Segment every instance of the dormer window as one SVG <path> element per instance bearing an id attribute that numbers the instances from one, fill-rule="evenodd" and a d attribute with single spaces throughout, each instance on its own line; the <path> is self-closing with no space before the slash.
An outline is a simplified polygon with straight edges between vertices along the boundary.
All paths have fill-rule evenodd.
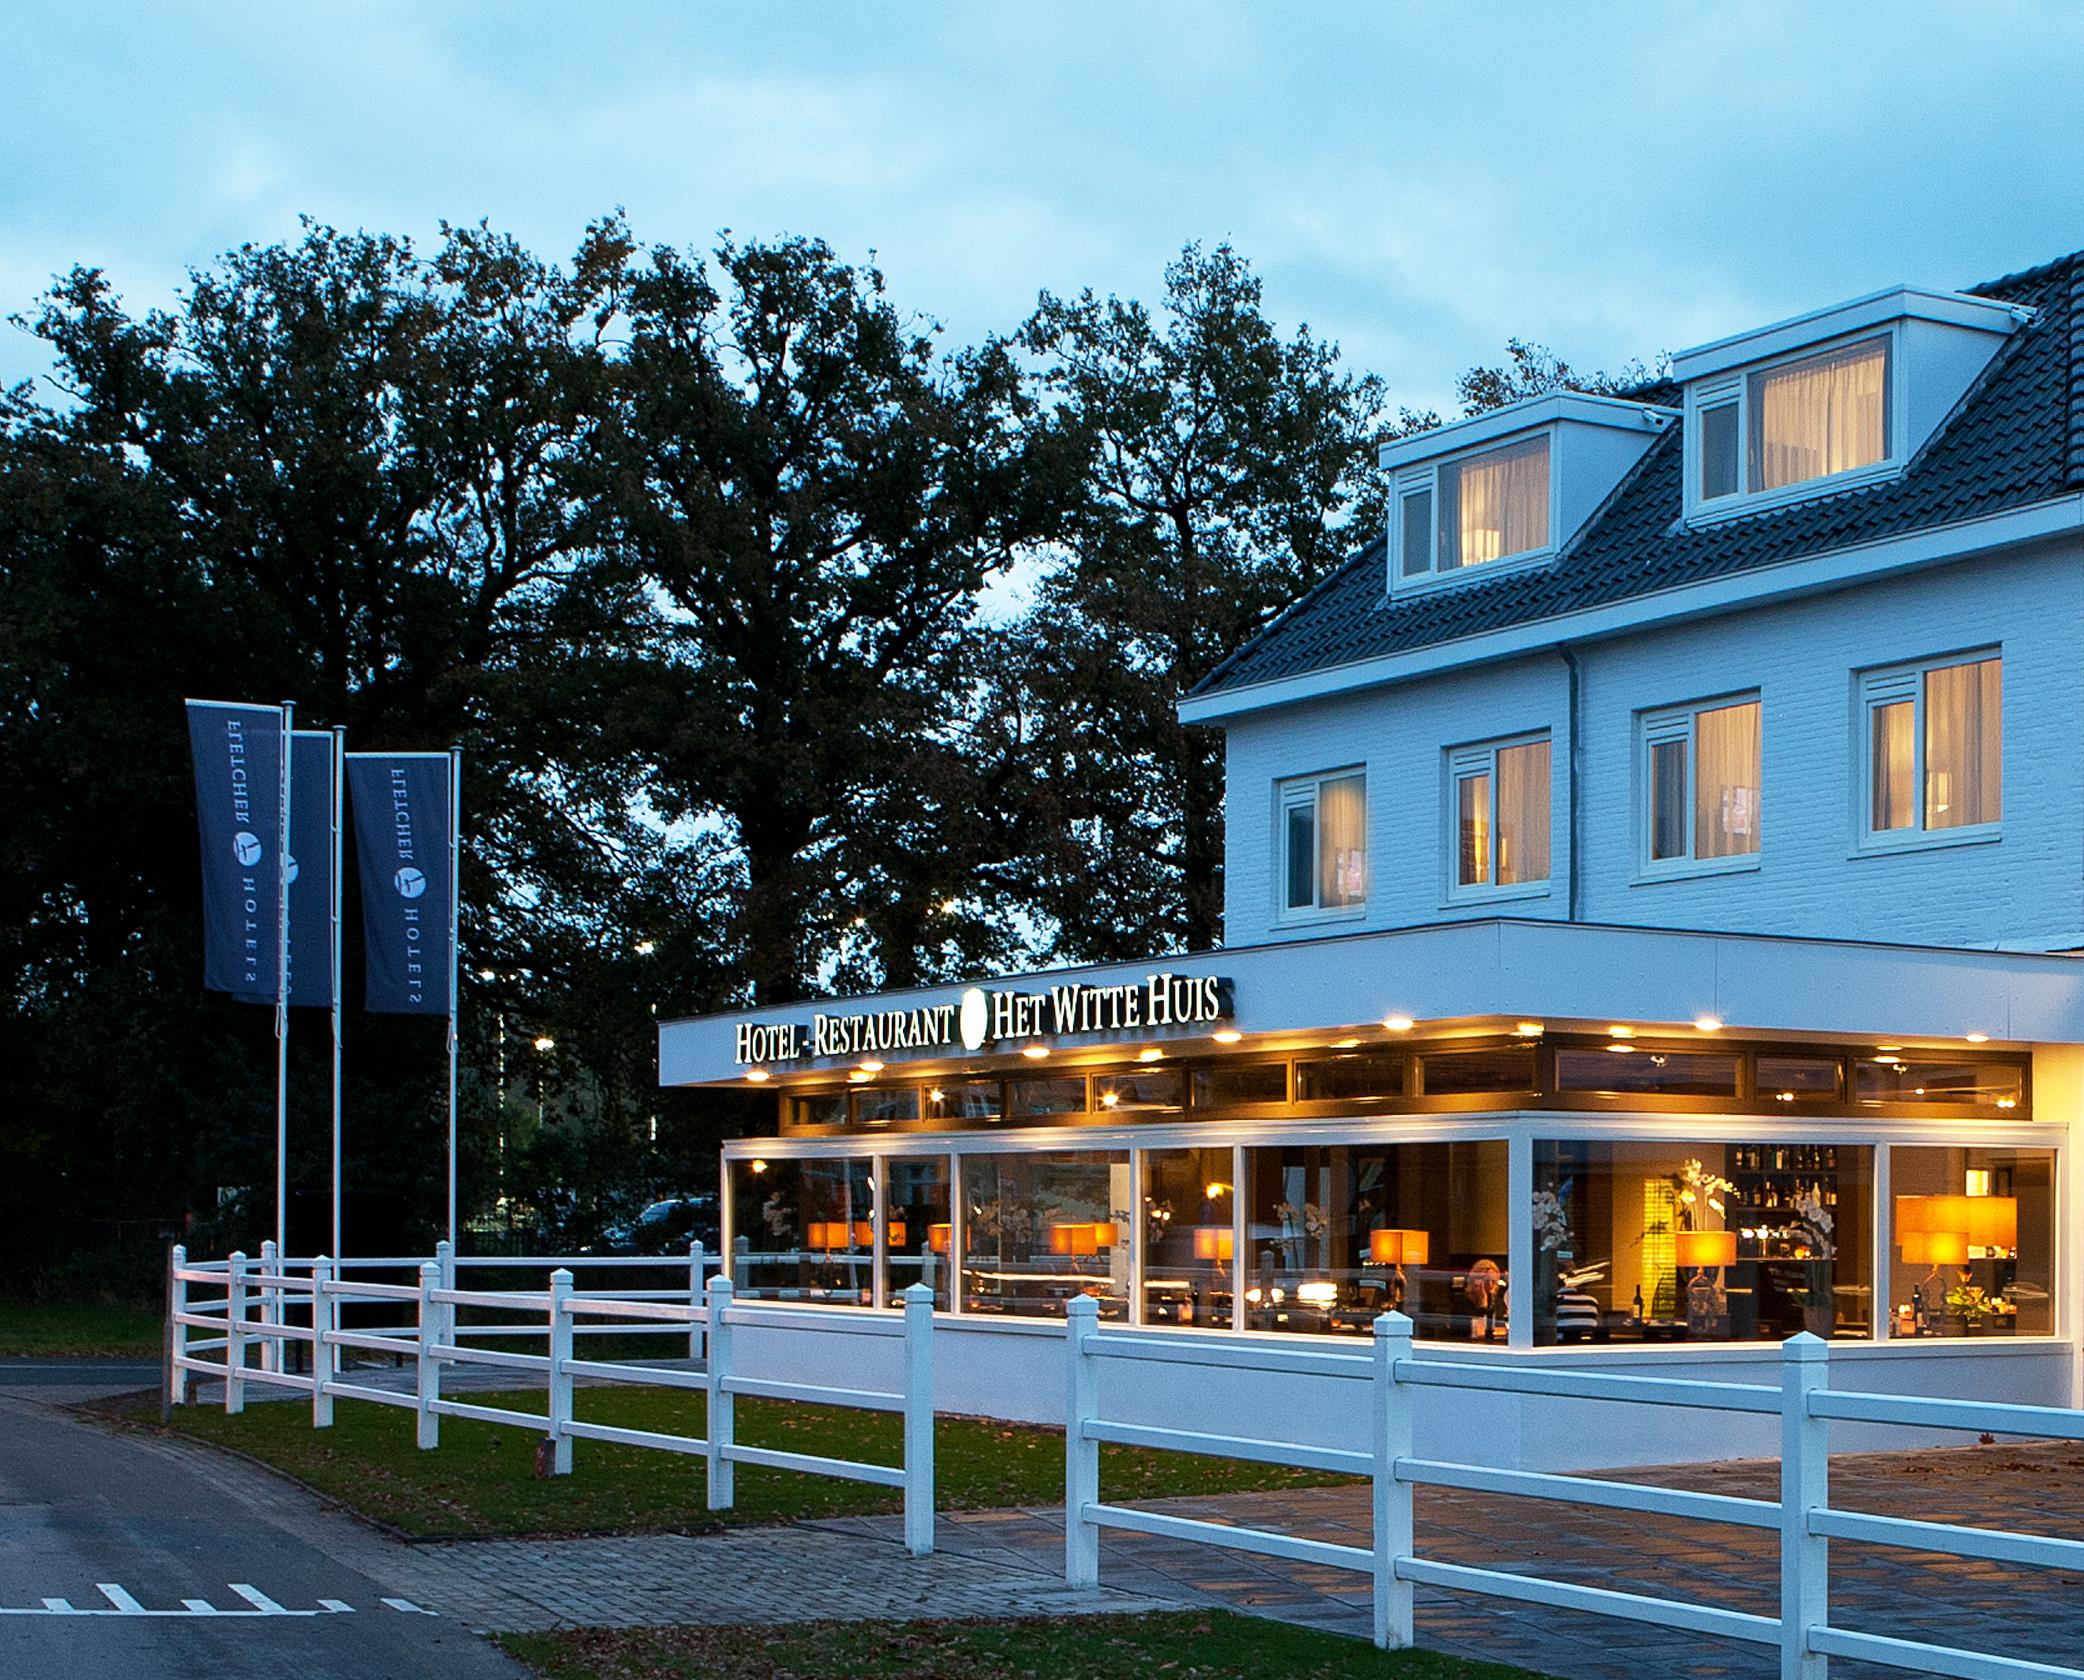
<path id="1" fill-rule="evenodd" d="M 1886 334 L 1777 364 L 1704 389 L 1696 396 L 1698 497 L 1704 503 L 1739 494 L 1764 495 L 1880 465 L 1889 459 L 1889 405 L 1890 339 Z"/>
<path id="2" fill-rule="evenodd" d="M 1679 353 L 1672 360 L 1672 375 L 1685 385 L 1686 461 L 1683 511 L 1688 522 L 1708 522 L 1879 482 L 1902 472 L 2024 317 L 2015 306 L 1979 297 L 1894 288 Z"/>
<path id="3" fill-rule="evenodd" d="M 1545 435 L 1454 459 L 1400 478 L 1401 577 L 1416 579 L 1540 552 L 1550 547 L 1550 452 Z"/>

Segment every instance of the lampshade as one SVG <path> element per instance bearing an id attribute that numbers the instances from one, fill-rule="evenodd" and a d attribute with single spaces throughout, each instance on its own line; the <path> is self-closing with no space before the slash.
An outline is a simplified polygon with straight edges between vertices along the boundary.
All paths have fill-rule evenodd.
<path id="1" fill-rule="evenodd" d="M 1965 1232 L 1970 1228 L 1970 1209 L 1975 1199 L 1962 1195 L 1924 1195 L 1920 1196 L 1897 1196 L 1894 1201 L 1898 1238 L 1908 1233 Z"/>
<path id="2" fill-rule="evenodd" d="M 1193 1250 L 1196 1260 L 1228 1261 L 1234 1257 L 1234 1232 L 1230 1226 L 1205 1226 L 1193 1228 Z"/>
<path id="3" fill-rule="evenodd" d="M 952 1233 L 952 1223 L 943 1222 L 928 1224 L 928 1242 L 930 1251 L 939 1254 L 949 1253 Z"/>
<path id="4" fill-rule="evenodd" d="M 1429 1261 L 1430 1233 L 1423 1229 L 1385 1228 L 1372 1231 L 1369 1236 L 1369 1258 L 1372 1263 L 1388 1265 L 1423 1265 Z"/>
<path id="5" fill-rule="evenodd" d="M 1677 1265 L 1693 1268 L 1721 1267 L 1735 1264 L 1737 1257 L 1737 1234 L 1732 1231 L 1683 1230 L 1675 1233 Z"/>
<path id="6" fill-rule="evenodd" d="M 1915 1231 L 1900 1234 L 1901 1257 L 1908 1264 L 1945 1265 L 1962 1265 L 1967 1262 L 1969 1242 L 1966 1232 L 1957 1230 L 1928 1232 Z"/>
<path id="7" fill-rule="evenodd" d="M 1053 1223 L 1049 1228 L 1049 1249 L 1052 1254 L 1077 1256 L 1094 1255 L 1102 1249 L 1112 1247 L 1118 1239 L 1117 1226 L 1112 1222 L 1081 1222 L 1077 1223 Z"/>
<path id="8" fill-rule="evenodd" d="M 1967 1238 L 1971 1246 L 2007 1250 L 2018 1246 L 2018 1203 L 2016 1197 L 1982 1196 L 1967 1198 L 1968 1215 Z"/>
<path id="9" fill-rule="evenodd" d="M 848 1227 L 846 1221 L 818 1221 L 809 1223 L 806 1227 L 806 1246 L 816 1249 L 833 1250 L 848 1248 Z"/>
<path id="10" fill-rule="evenodd" d="M 902 1219 L 894 1219 L 889 1222 L 886 1237 L 887 1246 L 892 1250 L 903 1249 L 908 1238 L 907 1222 Z"/>

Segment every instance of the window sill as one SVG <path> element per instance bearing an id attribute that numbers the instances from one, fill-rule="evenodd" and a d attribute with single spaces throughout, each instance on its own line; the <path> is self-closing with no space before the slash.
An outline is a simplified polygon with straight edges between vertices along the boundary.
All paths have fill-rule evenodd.
<path id="1" fill-rule="evenodd" d="M 1685 513 L 1681 524 L 1688 529 L 1704 528 L 1749 515 L 1763 513 L 1819 498 L 1887 482 L 1902 475 L 1903 462 L 1891 460 L 1769 491 L 1738 494 L 1695 505 Z"/>
<path id="2" fill-rule="evenodd" d="M 1761 864 L 1760 853 L 1750 853 L 1727 858 L 1676 861 L 1641 867 L 1631 886 L 1651 886 L 1668 882 L 1705 878 L 1758 871 Z"/>
<path id="3" fill-rule="evenodd" d="M 1453 587 L 1480 578 L 1495 577 L 1533 568 L 1554 561 L 1558 551 L 1552 546 L 1522 554 L 1503 557 L 1497 560 L 1476 562 L 1446 571 L 1394 577 L 1390 583 L 1387 597 L 1392 600 Z"/>
<path id="4" fill-rule="evenodd" d="M 1898 834 L 1866 838 L 1849 852 L 1848 857 L 1853 860 L 1997 843 L 2003 838 L 2002 824 L 1988 824 L 1954 829 L 1904 831 Z"/>
<path id="5" fill-rule="evenodd" d="M 1498 887 L 1466 887 L 1453 890 L 1440 902 L 1443 910 L 1465 909 L 1504 902 L 1522 901 L 1550 897 L 1554 882 L 1545 881 Z"/>
<path id="6" fill-rule="evenodd" d="M 1302 911 L 1288 911 L 1277 914 L 1272 925 L 1274 931 L 1301 931 L 1325 926 L 1364 920 L 1367 913 L 1367 905 L 1363 904 L 1334 910 Z"/>

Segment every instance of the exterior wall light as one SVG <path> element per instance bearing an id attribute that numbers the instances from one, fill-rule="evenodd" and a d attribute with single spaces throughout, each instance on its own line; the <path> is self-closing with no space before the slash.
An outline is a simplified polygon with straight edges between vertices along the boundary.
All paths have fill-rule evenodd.
<path id="1" fill-rule="evenodd" d="M 1969 1032 L 1966 1036 L 1966 1042 L 1979 1044 L 1988 1042 L 1990 1035 L 1984 1032 Z"/>
<path id="2" fill-rule="evenodd" d="M 1516 1024 L 1514 1031 L 1515 1036 L 1523 1038 L 1541 1037 L 1546 1029 L 1543 1023 L 1531 1021 L 1521 1021 Z"/>
<path id="3" fill-rule="evenodd" d="M 1411 1031 L 1415 1024 L 1414 1019 L 1407 1014 L 1392 1014 L 1384 1020 L 1383 1025 L 1389 1032 L 1402 1033 Z"/>
<path id="4" fill-rule="evenodd" d="M 1239 1042 L 1243 1036 L 1241 1032 L 1230 1029 L 1215 1032 L 1211 1036 L 1215 1042 L 1225 1044 L 1233 1044 Z"/>
<path id="5" fill-rule="evenodd" d="M 1046 1058 L 1050 1053 L 1049 1046 L 1038 1044 L 1031 1044 L 1023 1047 L 1021 1054 L 1029 1059 L 1038 1060 Z"/>
<path id="6" fill-rule="evenodd" d="M 1708 1013 L 1695 1017 L 1694 1025 L 1696 1030 L 1706 1033 L 1719 1032 L 1723 1026 L 1722 1019 Z"/>
<path id="7" fill-rule="evenodd" d="M 754 1083 L 763 1083 L 768 1081 L 770 1077 L 769 1071 L 763 1068 L 751 1068 L 746 1071 L 744 1076 L 747 1081 Z"/>

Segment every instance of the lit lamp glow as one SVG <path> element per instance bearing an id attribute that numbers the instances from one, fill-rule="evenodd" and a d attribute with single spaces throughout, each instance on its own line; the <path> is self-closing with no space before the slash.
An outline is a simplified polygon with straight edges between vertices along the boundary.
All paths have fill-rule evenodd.
<path id="1" fill-rule="evenodd" d="M 1959 1231 L 1911 1231 L 1899 1233 L 1901 1257 L 1906 1263 L 1929 1265 L 1935 1269 L 1947 1265 L 1961 1266 L 1967 1263 L 1969 1243 L 1967 1233 Z"/>
<path id="2" fill-rule="evenodd" d="M 950 1250 L 952 1231 L 952 1224 L 948 1222 L 928 1224 L 928 1243 L 930 1251 L 937 1254 L 947 1254 Z"/>
<path id="3" fill-rule="evenodd" d="M 1193 1230 L 1193 1252 L 1197 1260 L 1224 1262 L 1234 1258 L 1234 1232 L 1230 1226 L 1202 1226 Z"/>
<path id="4" fill-rule="evenodd" d="M 1969 1215 L 1966 1238 L 1971 1246 L 1991 1250 L 2012 1251 L 2018 1246 L 2018 1203 L 2015 1197 L 1987 1195 L 1967 1198 Z"/>
<path id="5" fill-rule="evenodd" d="M 1049 1228 L 1049 1249 L 1052 1254 L 1072 1256 L 1090 1256 L 1114 1245 L 1118 1239 L 1118 1229 L 1114 1222 L 1083 1222 L 1079 1223 L 1054 1223 Z"/>
<path id="6" fill-rule="evenodd" d="M 1427 1264 L 1429 1258 L 1430 1235 L 1426 1230 L 1389 1228 L 1372 1231 L 1369 1237 L 1369 1258 L 1372 1263 L 1395 1266 Z"/>
<path id="7" fill-rule="evenodd" d="M 1737 1259 L 1737 1234 L 1733 1231 L 1684 1230 L 1675 1233 L 1676 1257 L 1678 1265 L 1699 1270 L 1734 1265 Z"/>

